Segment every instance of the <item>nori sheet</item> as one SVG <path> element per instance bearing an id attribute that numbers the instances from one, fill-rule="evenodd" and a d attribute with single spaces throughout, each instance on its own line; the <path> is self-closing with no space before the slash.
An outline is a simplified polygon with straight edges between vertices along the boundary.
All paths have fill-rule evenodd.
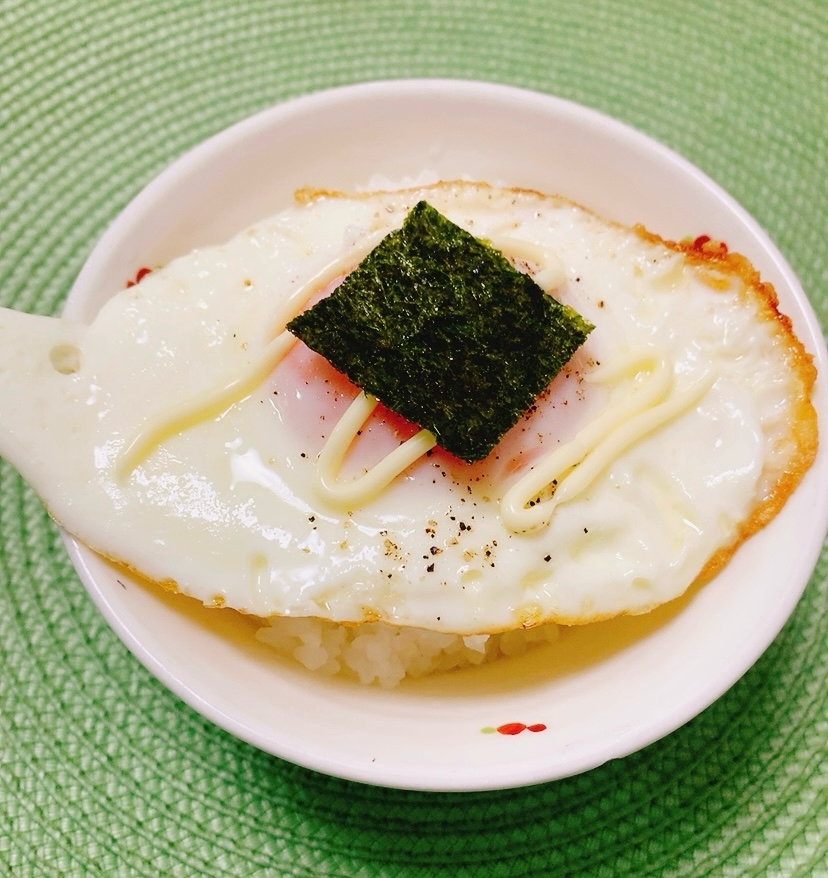
<path id="1" fill-rule="evenodd" d="M 469 462 L 485 458 L 582 344 L 593 326 L 575 311 L 544 292 L 529 276 L 516 270 L 501 253 L 451 222 L 423 200 L 409 212 L 401 228 L 387 235 L 331 294 L 289 322 L 288 329 L 363 389 L 406 418 L 432 431 L 443 448 Z"/>

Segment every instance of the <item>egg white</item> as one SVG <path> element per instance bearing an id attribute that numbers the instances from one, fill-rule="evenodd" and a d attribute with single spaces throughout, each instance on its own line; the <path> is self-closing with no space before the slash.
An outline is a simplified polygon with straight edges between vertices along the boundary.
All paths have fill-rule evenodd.
<path id="1" fill-rule="evenodd" d="M 314 616 L 348 623 L 373 619 L 461 634 L 498 631 L 550 621 L 577 623 L 647 610 L 678 596 L 777 507 L 772 498 L 793 488 L 785 473 L 804 470 L 816 444 L 808 358 L 764 298 L 747 293 L 744 274 L 688 256 L 650 236 L 610 223 L 563 199 L 472 184 L 447 184 L 398 192 L 309 195 L 221 246 L 206 248 L 177 259 L 112 297 L 90 326 L 4 310 L 0 315 L 0 453 L 18 467 L 62 525 L 99 553 L 203 602 L 261 616 Z M 415 462 L 385 488 L 349 507 L 314 489 L 319 455 L 356 391 L 300 345 L 271 361 L 268 354 L 288 319 L 357 262 L 421 197 L 476 236 L 489 240 L 597 327 L 568 367 L 486 461 L 469 467 L 438 451 Z M 688 393 L 689 404 L 618 452 L 583 489 L 555 507 L 548 522 L 524 530 L 505 520 L 502 500 L 519 479 L 647 383 L 646 369 L 613 374 L 613 363 L 658 362 L 669 374 L 672 395 Z M 408 435 L 392 415 L 374 413 L 338 476 L 347 485 Z"/>

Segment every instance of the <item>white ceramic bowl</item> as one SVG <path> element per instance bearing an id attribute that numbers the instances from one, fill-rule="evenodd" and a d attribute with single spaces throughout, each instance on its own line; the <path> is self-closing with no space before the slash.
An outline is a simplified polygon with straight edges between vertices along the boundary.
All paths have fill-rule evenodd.
<path id="1" fill-rule="evenodd" d="M 465 790 L 513 787 L 572 775 L 634 751 L 673 731 L 713 702 L 749 668 L 777 634 L 805 588 L 822 544 L 828 518 L 828 450 L 825 445 L 800 487 L 773 523 L 741 548 L 724 572 L 703 588 L 649 615 L 568 630 L 555 645 L 481 668 L 408 683 L 391 691 L 315 676 L 253 641 L 251 626 L 232 612 L 209 610 L 134 582 L 70 539 L 70 554 L 89 592 L 119 636 L 152 673 L 191 706 L 229 732 L 273 754 L 323 772 L 374 784 L 433 790 Z M 117 288 L 143 264 L 159 264 L 194 247 L 227 239 L 244 226 L 288 204 L 296 188 L 306 185 L 340 188 L 363 186 L 378 174 L 394 181 L 432 171 L 445 178 L 467 177 L 561 193 L 621 222 L 640 222 L 668 237 L 708 233 L 747 255 L 777 289 L 782 305 L 826 376 L 828 361 L 820 327 L 790 267 L 754 220 L 705 175 L 666 148 L 610 118 L 566 101 L 498 85 L 437 80 L 384 82 L 337 89 L 294 100 L 257 115 L 207 141 L 170 166 L 133 201 L 101 239 L 70 293 L 66 313 L 90 320 L 108 292 Z M 505 723 L 542 724 L 546 729 L 510 735 L 486 732 Z M 819 378 L 816 399 L 824 432 L 828 408 L 825 379 Z"/>

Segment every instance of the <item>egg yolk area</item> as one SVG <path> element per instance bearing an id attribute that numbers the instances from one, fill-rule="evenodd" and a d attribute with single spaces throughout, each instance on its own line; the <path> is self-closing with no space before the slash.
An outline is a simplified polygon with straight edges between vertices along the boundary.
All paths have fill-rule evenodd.
<path id="1" fill-rule="evenodd" d="M 420 458 L 409 470 L 430 466 L 457 483 L 494 488 L 531 464 L 554 444 L 556 423 L 571 419 L 569 406 L 577 407 L 584 399 L 583 374 L 590 364 L 587 357 L 577 354 L 562 373 L 537 397 L 535 402 L 485 459 L 469 464 L 437 445 Z M 271 402 L 277 409 L 284 424 L 297 434 L 305 456 L 313 460 L 319 455 L 335 426 L 361 390 L 323 357 L 299 341 L 273 371 L 270 382 Z M 352 443 L 340 474 L 342 479 L 355 478 L 419 431 L 419 426 L 386 406 L 380 401 Z"/>

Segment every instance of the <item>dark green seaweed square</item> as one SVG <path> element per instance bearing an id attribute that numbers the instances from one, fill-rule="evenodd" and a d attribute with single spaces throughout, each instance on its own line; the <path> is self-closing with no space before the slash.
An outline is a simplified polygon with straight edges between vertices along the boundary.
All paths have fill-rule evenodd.
<path id="1" fill-rule="evenodd" d="M 412 209 L 401 228 L 389 234 L 331 294 L 290 322 L 287 328 L 367 392 L 413 422 L 432 431 L 442 447 L 469 462 L 486 457 L 584 341 L 593 325 L 546 293 L 529 276 L 516 270 L 501 253 L 463 230 L 422 200 Z"/>

